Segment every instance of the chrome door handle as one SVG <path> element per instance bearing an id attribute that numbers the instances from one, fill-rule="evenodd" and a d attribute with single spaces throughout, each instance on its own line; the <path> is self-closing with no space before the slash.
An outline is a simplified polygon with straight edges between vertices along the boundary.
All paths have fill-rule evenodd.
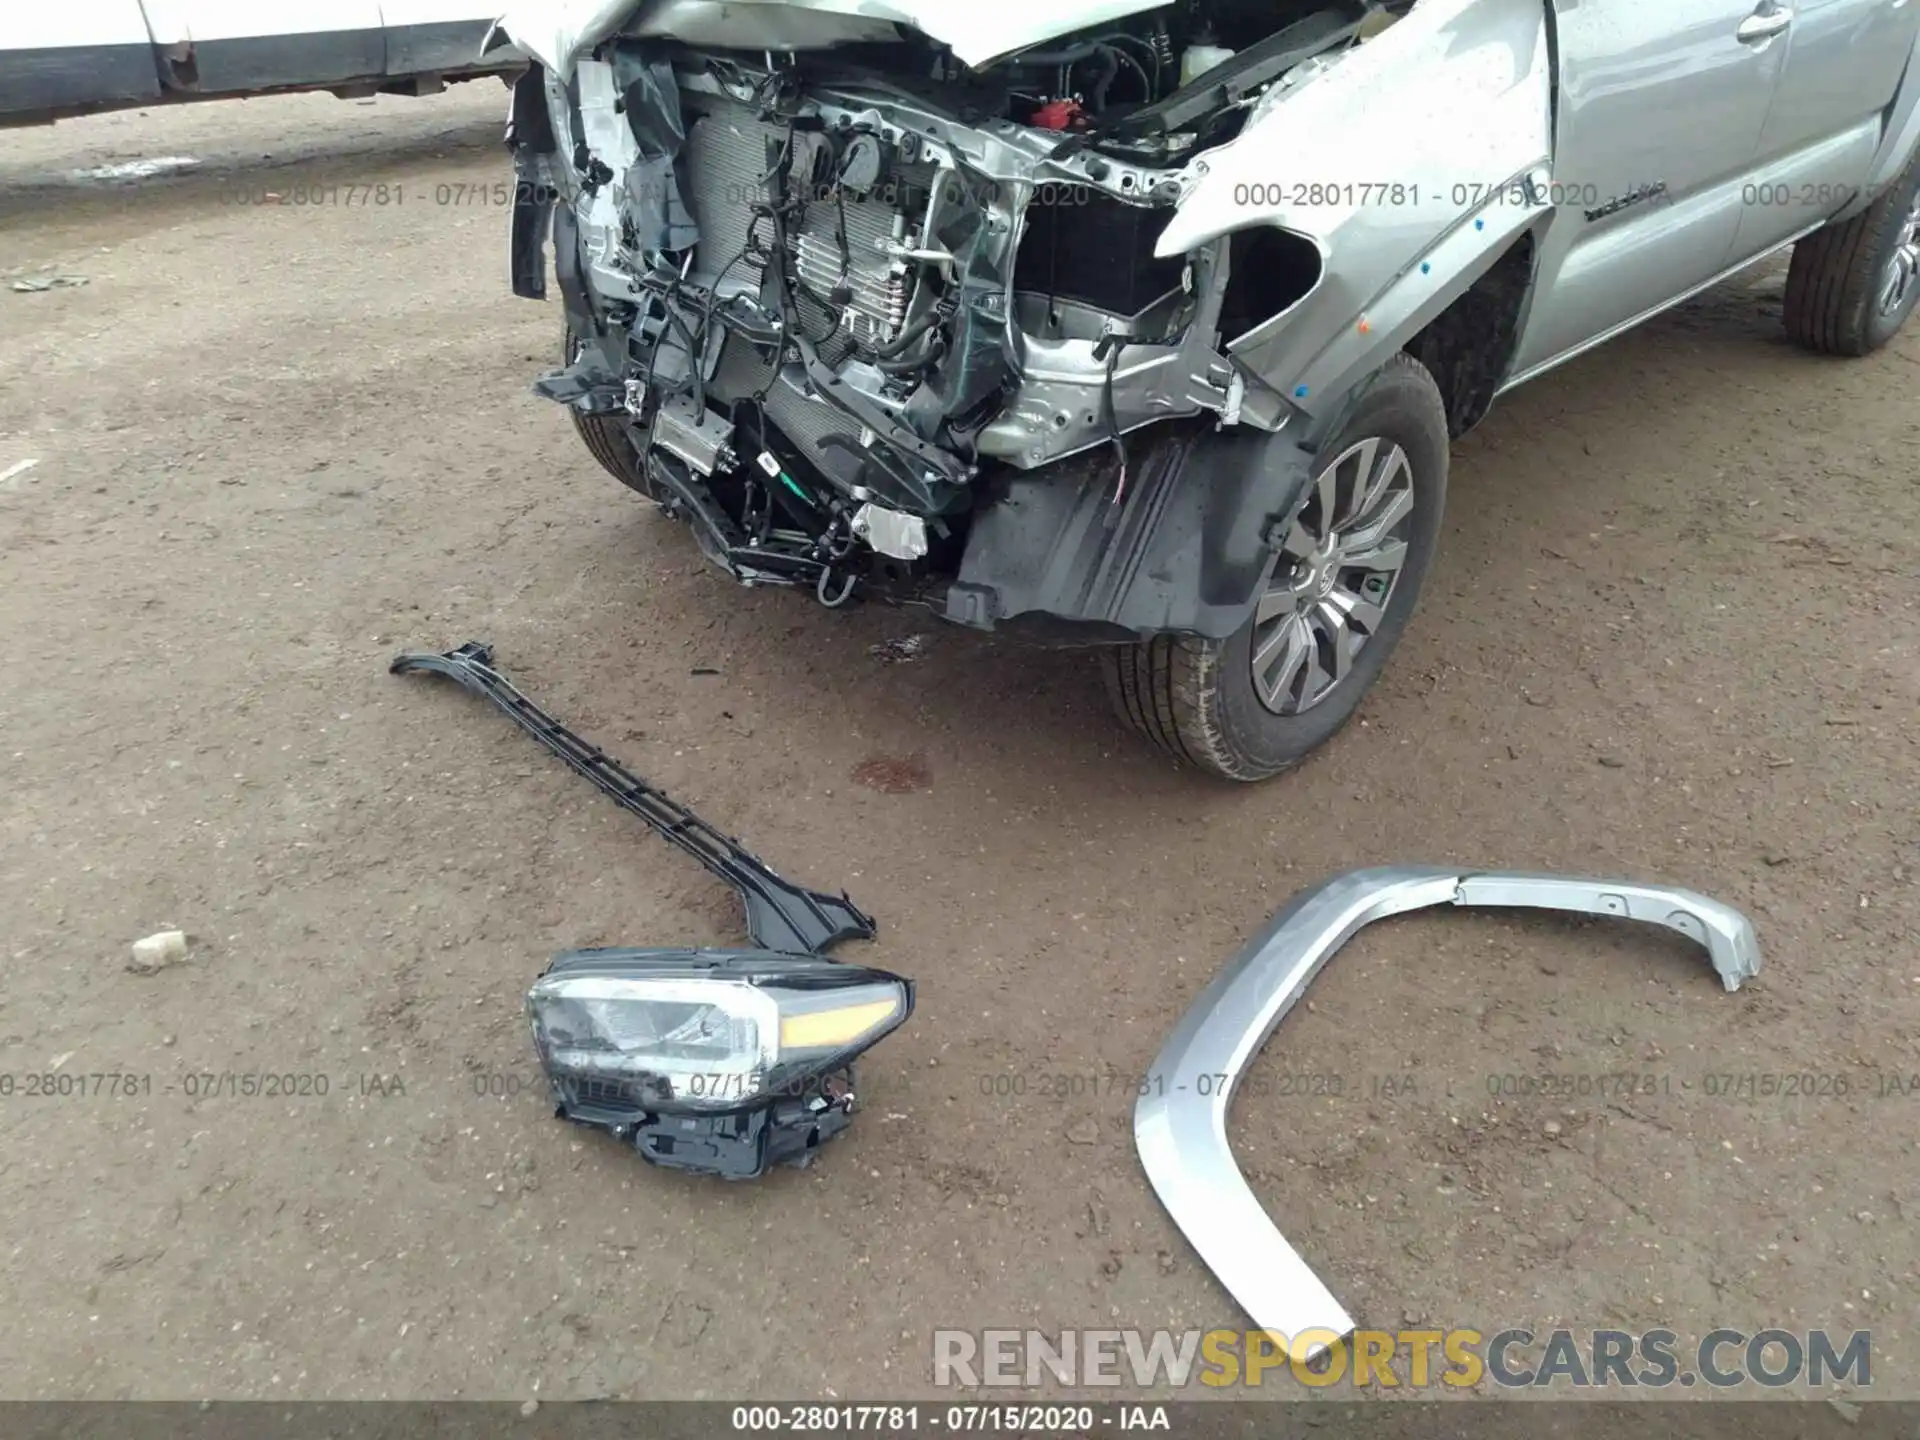
<path id="1" fill-rule="evenodd" d="M 1793 22 L 1794 12 L 1786 6 L 1770 5 L 1753 14 L 1741 23 L 1736 32 L 1737 39 L 1744 44 L 1755 44 L 1769 39 L 1786 30 Z"/>

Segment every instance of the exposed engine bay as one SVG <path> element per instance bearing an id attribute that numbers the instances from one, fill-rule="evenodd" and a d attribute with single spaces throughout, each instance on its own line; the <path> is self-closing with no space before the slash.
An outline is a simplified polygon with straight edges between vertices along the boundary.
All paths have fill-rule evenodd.
<path id="1" fill-rule="evenodd" d="M 1392 22 L 1409 4 L 1186 0 L 1045 41 L 973 68 L 928 35 L 896 21 L 782 7 L 667 0 L 639 7 L 562 78 L 536 64 L 517 88 L 512 132 L 523 202 L 516 207 L 514 281 L 519 294 L 545 294 L 539 244 L 550 224 L 572 349 L 536 390 L 587 415 L 623 415 L 648 494 L 692 525 L 705 550 L 744 581 L 809 585 L 829 605 L 865 587 L 907 598 L 938 596 L 959 572 L 974 520 L 1028 480 L 1105 489 L 1116 512 L 1132 487 L 1178 473 L 1198 431 L 1240 426 L 1262 439 L 1285 427 L 1287 397 L 1236 362 L 1226 343 L 1306 296 L 1321 280 L 1321 255 L 1311 239 L 1269 226 L 1169 257 L 1155 250 L 1172 208 L 1253 113 Z M 948 595 L 949 618 L 991 623 Z"/>

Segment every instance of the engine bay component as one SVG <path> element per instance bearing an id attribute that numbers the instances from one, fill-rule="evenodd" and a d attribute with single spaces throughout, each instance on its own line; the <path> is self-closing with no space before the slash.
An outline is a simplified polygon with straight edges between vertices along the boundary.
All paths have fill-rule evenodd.
<path id="1" fill-rule="evenodd" d="M 874 938 L 876 923 L 844 894 L 837 897 L 800 887 L 781 877 L 750 851 L 656 789 L 534 704 L 494 668 L 491 648 L 480 642 L 469 642 L 445 654 L 414 652 L 400 654 L 390 663 L 390 674 L 422 672 L 446 676 L 496 706 L 533 738 L 670 843 L 690 855 L 742 896 L 748 933 L 754 945 L 765 951 L 821 957 L 842 940 Z"/>
<path id="2" fill-rule="evenodd" d="M 1003 49 L 970 61 L 945 10 L 914 5 L 891 26 L 811 4 L 744 7 L 768 18 L 770 43 L 746 45 L 745 11 L 695 0 L 646 6 L 609 0 L 591 16 L 528 5 L 502 23 L 538 60 L 516 91 L 510 138 L 523 191 L 555 212 L 516 214 L 514 273 L 521 294 L 541 290 L 539 245 L 548 234 L 573 346 L 535 392 L 623 427 L 646 493 L 691 526 L 706 553 L 745 583 L 809 586 L 830 605 L 861 589 L 945 612 L 977 523 L 1024 477 L 1077 483 L 1085 459 L 1099 457 L 1117 501 L 1129 495 L 1128 434 L 1181 419 L 1276 433 L 1291 413 L 1281 391 L 1241 371 L 1227 352 L 1221 314 L 1231 271 L 1224 242 L 1163 256 L 1155 250 L 1184 195 L 1207 172 L 1199 154 L 1234 140 L 1257 101 L 1301 63 L 1344 51 L 1385 0 L 1216 0 L 1091 10 L 1030 44 L 1011 26 Z M 1319 252 L 1302 240 L 1314 263 L 1294 267 L 1302 293 L 1319 282 Z"/>
<path id="3" fill-rule="evenodd" d="M 661 407 L 656 415 L 654 433 L 655 443 L 684 461 L 702 476 L 710 478 L 716 470 L 731 469 L 735 461 L 731 448 L 733 425 L 714 411 L 695 416 L 691 402 L 678 397 Z"/>
<path id="4" fill-rule="evenodd" d="M 886 172 L 886 144 L 869 133 L 856 136 L 848 145 L 840 162 L 838 177 L 841 186 L 853 197 L 863 199 L 880 184 Z"/>
<path id="5" fill-rule="evenodd" d="M 1441 905 L 1536 908 L 1636 920 L 1669 928 L 1703 946 L 1725 990 L 1732 992 L 1760 971 L 1761 957 L 1754 927 L 1740 911 L 1701 894 L 1665 886 L 1525 873 L 1468 872 L 1450 868 L 1395 866 L 1348 871 L 1296 895 L 1195 1000 L 1164 1043 L 1136 1104 L 1134 1129 L 1138 1153 L 1157 1196 L 1204 1261 L 1257 1324 L 1301 1346 L 1298 1357 L 1308 1360 L 1354 1330 L 1354 1320 L 1274 1226 L 1234 1161 L 1225 1126 L 1234 1089 L 1264 1043 L 1328 960 L 1363 927 L 1386 917 Z"/>
<path id="6" fill-rule="evenodd" d="M 527 994 L 527 1012 L 533 1039 L 562 1118 L 611 1132 L 654 1165 L 736 1179 L 753 1179 L 775 1164 L 806 1165 L 820 1145 L 845 1130 L 855 1110 L 853 1060 L 904 1023 L 913 1010 L 914 986 L 900 976 L 819 958 L 755 951 L 600 949 L 561 954 Z"/>
<path id="7" fill-rule="evenodd" d="M 586 0 L 524 0 L 500 24 L 535 62 L 516 87 L 509 136 L 521 196 L 511 232 L 515 293 L 541 293 L 546 241 L 566 316 L 565 364 L 534 387 L 594 424 L 622 479 L 690 527 L 704 552 L 745 585 L 795 585 L 834 606 L 863 595 L 926 608 L 957 624 L 1019 630 L 1046 643 L 1116 646 L 1167 634 L 1222 642 L 1252 620 L 1291 518 L 1283 505 L 1237 516 L 1228 500 L 1293 499 L 1292 486 L 1240 478 L 1219 502 L 1155 473 L 1176 450 L 1231 473 L 1265 437 L 1312 456 L 1354 395 L 1401 352 L 1423 359 L 1459 417 L 1483 415 L 1518 330 L 1478 323 L 1487 274 L 1554 221 L 1551 207 L 1511 177 L 1552 173 L 1552 30 L 1540 0 L 1096 0 L 1015 9 L 901 0 Z M 927 540 L 881 549 L 866 503 L 919 519 Z"/>
<path id="8" fill-rule="evenodd" d="M 1359 0 L 1346 0 L 1281 28 L 1253 45 L 1220 60 L 1218 47 L 1202 47 L 1213 64 L 1205 67 L 1166 99 L 1133 112 L 1120 122 L 1120 129 L 1129 134 L 1163 134 L 1188 127 L 1256 92 L 1302 62 L 1358 34 L 1373 14 L 1373 7 Z"/>
<path id="9" fill-rule="evenodd" d="M 897 559 L 910 561 L 924 557 L 928 552 L 927 523 L 920 517 L 889 509 L 868 502 L 861 505 L 852 522 L 852 532 L 868 543 L 876 553 Z"/>

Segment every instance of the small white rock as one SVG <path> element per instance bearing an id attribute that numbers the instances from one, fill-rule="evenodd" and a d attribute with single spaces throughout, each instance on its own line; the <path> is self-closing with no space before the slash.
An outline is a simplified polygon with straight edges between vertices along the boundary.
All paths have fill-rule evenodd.
<path id="1" fill-rule="evenodd" d="M 152 974 L 185 958 L 188 949 L 185 933 L 176 929 L 156 933 L 135 942 L 132 947 L 132 958 L 127 968 L 138 974 Z"/>

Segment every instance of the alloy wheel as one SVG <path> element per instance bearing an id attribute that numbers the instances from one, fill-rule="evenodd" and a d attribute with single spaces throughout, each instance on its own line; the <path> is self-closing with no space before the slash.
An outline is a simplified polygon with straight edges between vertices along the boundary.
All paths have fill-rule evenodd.
<path id="1" fill-rule="evenodd" d="M 1323 702 L 1347 676 L 1361 653 L 1378 633 L 1405 566 L 1414 507 L 1414 476 L 1404 450 L 1382 437 L 1368 437 L 1342 452 L 1316 476 L 1283 544 L 1272 580 L 1256 611 L 1251 659 L 1254 688 L 1266 709 L 1283 716 L 1300 714 Z"/>
<path id="2" fill-rule="evenodd" d="M 1916 288 L 1920 288 L 1920 193 L 1917 193 L 1910 211 L 1902 223 L 1893 253 L 1883 273 L 1883 287 L 1880 304 L 1880 314 L 1889 316 L 1900 314 L 1913 300 Z"/>

